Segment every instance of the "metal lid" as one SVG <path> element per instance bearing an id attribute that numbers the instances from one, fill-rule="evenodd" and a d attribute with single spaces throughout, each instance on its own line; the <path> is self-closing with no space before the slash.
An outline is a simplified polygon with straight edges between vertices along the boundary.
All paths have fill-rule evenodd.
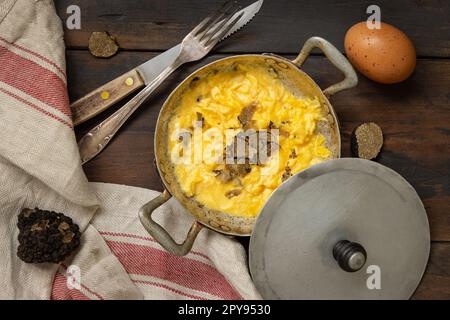
<path id="1" fill-rule="evenodd" d="M 311 167 L 290 178 L 273 193 L 259 215 L 250 242 L 250 270 L 257 289 L 265 299 L 407 299 L 412 295 L 420 281 L 427 263 L 430 247 L 429 225 L 423 204 L 412 186 L 396 172 L 375 162 L 361 159 L 346 158 L 327 161 Z"/>

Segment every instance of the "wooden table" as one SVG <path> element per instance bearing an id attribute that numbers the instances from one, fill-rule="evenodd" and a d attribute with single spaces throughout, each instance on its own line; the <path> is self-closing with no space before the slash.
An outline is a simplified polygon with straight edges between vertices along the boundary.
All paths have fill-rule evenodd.
<path id="1" fill-rule="evenodd" d="M 332 101 L 341 123 L 343 156 L 350 156 L 349 136 L 351 132 L 360 122 L 373 121 L 382 126 L 385 136 L 385 144 L 379 162 L 397 171 L 415 187 L 425 205 L 430 223 L 432 243 L 429 264 L 421 283 L 413 297 L 417 299 L 450 299 L 450 188 L 449 183 L 450 153 L 450 2 L 437 0 L 417 1 L 378 1 L 382 14 L 382 20 L 398 27 L 408 34 L 416 46 L 418 57 L 417 67 L 412 77 L 403 83 L 395 85 L 379 85 L 360 75 L 358 87 L 333 96 Z M 160 106 L 171 91 L 184 77 L 200 66 L 226 55 L 245 53 L 273 52 L 290 58 L 297 54 L 305 40 L 311 36 L 323 36 L 342 50 L 344 33 L 352 25 L 367 18 L 366 7 L 373 2 L 356 0 L 328 1 L 266 0 L 260 12 L 249 25 L 222 43 L 203 61 L 182 67 L 158 91 L 127 123 L 107 149 L 84 167 L 89 180 L 131 185 L 162 191 L 162 186 L 153 163 L 154 156 L 153 143 L 155 125 Z M 57 12 L 64 22 L 67 18 L 66 9 L 71 4 L 80 5 L 82 30 L 66 30 L 68 79 L 71 101 L 178 43 L 193 26 L 222 2 L 215 0 L 56 0 Z M 122 51 L 110 59 L 96 59 L 86 50 L 90 32 L 107 30 L 117 39 Z M 338 81 L 342 75 L 318 52 L 306 62 L 304 70 L 323 87 Z M 79 136 L 110 112 L 76 128 Z"/>

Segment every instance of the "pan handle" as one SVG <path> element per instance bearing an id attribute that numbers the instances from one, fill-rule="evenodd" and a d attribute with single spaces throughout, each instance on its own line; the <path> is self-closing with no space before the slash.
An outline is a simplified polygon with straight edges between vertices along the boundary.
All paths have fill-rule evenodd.
<path id="1" fill-rule="evenodd" d="M 198 221 L 195 221 L 191 227 L 183 243 L 178 244 L 164 228 L 153 220 L 151 216 L 155 210 L 170 199 L 171 195 L 165 189 L 164 192 L 140 208 L 139 213 L 139 217 L 142 224 L 149 234 L 165 249 L 172 254 L 179 256 L 183 256 L 189 253 L 198 234 L 203 227 Z"/>
<path id="2" fill-rule="evenodd" d="M 313 48 L 320 48 L 326 56 L 336 68 L 340 70 L 345 76 L 344 80 L 329 87 L 324 90 L 324 94 L 328 97 L 340 91 L 351 88 L 357 85 L 358 81 L 356 73 L 350 63 L 338 49 L 326 40 L 320 37 L 310 37 L 305 43 L 300 53 L 292 62 L 300 67 L 306 60 Z"/>

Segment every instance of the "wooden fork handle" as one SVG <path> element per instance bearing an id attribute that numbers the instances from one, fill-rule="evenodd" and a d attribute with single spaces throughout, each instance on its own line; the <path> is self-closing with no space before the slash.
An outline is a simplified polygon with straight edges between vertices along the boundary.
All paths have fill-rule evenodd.
<path id="1" fill-rule="evenodd" d="M 138 89 L 143 87 L 146 85 L 136 69 L 133 69 L 89 93 L 71 104 L 71 108 L 74 125 L 78 125 L 100 113 Z"/>

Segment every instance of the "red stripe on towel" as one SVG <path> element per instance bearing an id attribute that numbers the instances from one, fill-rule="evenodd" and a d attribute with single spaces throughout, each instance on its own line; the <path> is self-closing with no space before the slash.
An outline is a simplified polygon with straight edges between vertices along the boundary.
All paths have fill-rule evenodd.
<path id="1" fill-rule="evenodd" d="M 73 125 L 72 124 L 57 116 L 47 111 L 40 107 L 35 105 L 11 92 L 7 91 L 6 89 L 0 88 L 0 92 L 2 92 L 14 98 L 24 104 L 40 112 L 45 115 L 58 121 L 62 123 L 72 129 L 73 129 Z"/>
<path id="2" fill-rule="evenodd" d="M 0 46 L 0 65 L 2 68 L 2 72 L 0 72 L 0 81 L 5 83 L 25 93 L 70 117 L 71 113 L 69 105 L 69 101 L 65 83 L 54 73 L 36 63 L 8 50 L 6 47 Z"/>
<path id="3" fill-rule="evenodd" d="M 129 274 L 135 274 L 149 276 L 161 279 L 195 290 L 204 292 L 224 299 L 233 300 L 242 299 L 238 292 L 231 286 L 221 273 L 214 268 L 205 263 L 184 257 L 172 255 L 167 252 L 147 246 L 121 242 L 106 240 L 107 244 Z"/>
<path id="4" fill-rule="evenodd" d="M 182 296 L 188 297 L 192 299 L 201 300 L 207 300 L 207 299 L 202 297 L 186 293 L 168 286 L 157 282 L 148 281 L 138 280 L 133 280 L 133 282 L 138 283 L 140 283 L 151 286 L 162 288 L 175 293 Z"/>
<path id="5" fill-rule="evenodd" d="M 123 233 L 109 232 L 103 231 L 99 231 L 100 234 L 103 235 L 121 237 L 133 238 L 136 239 L 150 241 L 156 243 L 157 243 L 157 241 L 150 237 L 141 236 L 132 234 Z M 195 255 L 200 256 L 204 258 L 209 261 L 211 261 L 211 259 L 206 255 L 202 253 L 197 251 L 191 250 L 190 253 Z"/>
<path id="6" fill-rule="evenodd" d="M 51 296 L 51 300 L 91 300 L 80 291 L 76 289 L 69 289 L 67 286 L 67 280 L 65 276 L 58 272 L 57 272 L 54 279 L 52 289 Z"/>
<path id="7" fill-rule="evenodd" d="M 66 78 L 66 75 L 64 71 L 59 66 L 49 59 L 38 53 L 30 50 L 24 47 L 14 43 L 11 43 L 5 39 L 1 37 L 0 36 L 0 40 L 1 40 L 16 48 L 21 50 L 32 55 L 49 64 L 54 67 Z"/>

